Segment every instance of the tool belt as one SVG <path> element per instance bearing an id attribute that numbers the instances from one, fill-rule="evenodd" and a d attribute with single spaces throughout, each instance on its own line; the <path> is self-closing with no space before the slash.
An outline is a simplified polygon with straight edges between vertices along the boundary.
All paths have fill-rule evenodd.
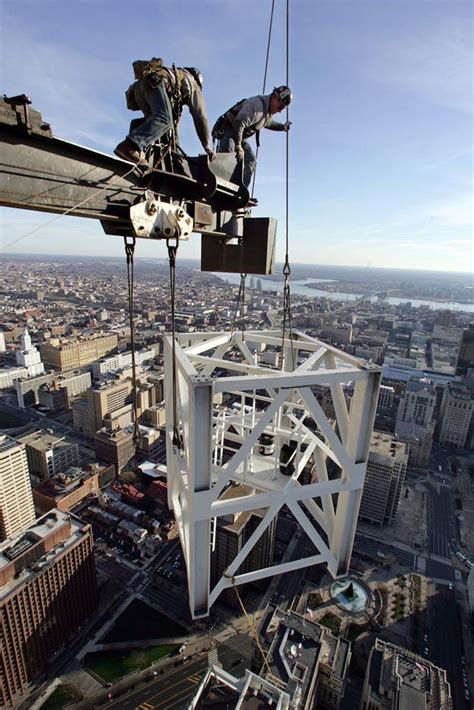
<path id="1" fill-rule="evenodd" d="M 213 140 L 217 141 L 222 139 L 227 128 L 231 126 L 235 118 L 238 114 L 242 106 L 246 99 L 243 99 L 238 102 L 222 115 L 217 119 L 212 129 L 211 134 Z"/>

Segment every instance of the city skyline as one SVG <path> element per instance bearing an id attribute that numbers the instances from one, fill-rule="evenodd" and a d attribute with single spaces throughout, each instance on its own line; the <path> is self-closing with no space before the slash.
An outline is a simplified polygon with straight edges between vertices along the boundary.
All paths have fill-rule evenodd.
<path id="1" fill-rule="evenodd" d="M 288 696 L 336 709 L 342 703 L 358 708 L 379 692 L 371 681 L 382 653 L 412 671 L 403 678 L 384 673 L 384 691 L 397 693 L 394 703 L 410 698 L 410 707 L 424 707 L 427 674 L 439 707 L 448 710 L 467 707 L 474 681 L 469 626 L 472 610 L 474 515 L 472 486 L 473 330 L 469 303 L 459 311 L 417 303 L 422 288 L 433 298 L 463 297 L 466 277 L 424 275 L 414 279 L 388 271 L 383 289 L 415 297 L 395 302 L 343 299 L 327 282 L 292 296 L 293 362 L 284 360 L 284 302 L 281 294 L 250 282 L 240 314 L 236 308 L 237 287 L 183 259 L 177 280 L 175 309 L 178 376 L 173 397 L 167 263 L 143 259 L 136 270 L 134 336 L 131 341 L 125 265 L 113 259 L 6 257 L 0 280 L 3 326 L 0 336 L 0 431 L 6 432 L 0 470 L 0 517 L 19 522 L 18 530 L 0 543 L 0 617 L 8 629 L 0 673 L 10 707 L 43 693 L 45 672 L 51 701 L 85 696 L 89 704 L 168 710 L 176 696 L 189 703 L 201 690 L 211 700 L 216 690 L 205 681 L 218 662 L 237 688 L 251 676 L 255 686 Z M 380 288 L 371 269 L 319 269 L 320 276 L 343 273 L 345 289 Z M 247 614 L 252 614 L 265 658 L 252 639 Z M 18 602 L 31 626 L 12 624 Z M 176 420 L 181 439 L 171 447 L 171 427 Z M 23 474 L 12 493 L 10 481 L 20 466 Z M 212 475 L 213 488 L 198 490 Z M 85 607 L 75 604 L 79 586 Z M 34 659 L 23 669 L 18 659 Z"/>
<path id="2" fill-rule="evenodd" d="M 290 50 L 289 83 L 295 96 L 290 111 L 289 229 L 290 261 L 295 262 L 466 272 L 472 262 L 471 177 L 472 90 L 470 86 L 471 6 L 464 2 L 363 3 L 291 2 L 290 7 Z M 228 3 L 175 3 L 145 4 L 143 14 L 150 18 L 130 40 L 130 6 L 118 2 L 111 13 L 107 2 L 63 6 L 53 0 L 47 4 L 47 12 L 30 2 L 2 3 L 4 92 L 8 95 L 26 92 L 59 137 L 111 154 L 115 144 L 123 138 L 133 114 L 126 111 L 122 93 L 132 79 L 131 61 L 158 54 L 170 63 L 199 66 L 204 75 L 209 124 L 237 99 L 260 93 L 271 3 L 248 6 L 246 13 Z M 33 212 L 2 209 L 2 241 L 4 252 L 104 256 L 121 255 L 122 240 L 106 238 L 97 222 L 70 217 L 58 218 Z M 285 137 L 263 131 L 256 190 L 260 205 L 253 214 L 279 218 L 277 261 L 284 259 Z M 276 3 L 267 88 L 285 82 L 285 3 Z M 186 110 L 181 123 L 182 143 L 189 155 L 199 153 L 199 146 Z M 136 257 L 166 257 L 165 245 L 139 242 Z M 197 258 L 200 240 L 196 235 L 179 249 L 182 258 Z M 166 25 L 166 36 L 158 31 Z"/>

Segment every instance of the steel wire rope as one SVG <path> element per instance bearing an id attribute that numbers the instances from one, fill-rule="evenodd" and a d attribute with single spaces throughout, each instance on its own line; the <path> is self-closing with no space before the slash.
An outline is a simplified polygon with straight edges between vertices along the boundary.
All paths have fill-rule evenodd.
<path id="1" fill-rule="evenodd" d="M 237 587 L 234 576 L 230 577 L 233 587 L 240 605 L 244 613 L 245 617 L 255 641 L 258 649 L 262 657 L 264 664 L 269 674 L 272 676 L 273 674 L 270 667 L 265 653 L 260 642 L 259 635 L 254 622 L 250 616 L 249 616 Z"/>
<path id="2" fill-rule="evenodd" d="M 133 441 L 136 448 L 139 444 L 140 434 L 138 420 L 137 391 L 136 363 L 135 356 L 134 327 L 134 254 L 136 242 L 136 238 L 124 236 L 124 241 L 126 257 L 127 271 L 128 301 L 130 332 L 130 341 L 132 360 L 132 378 L 133 396 L 132 403 L 134 415 L 134 426 Z"/>
<path id="3" fill-rule="evenodd" d="M 283 268 L 284 281 L 283 296 L 283 314 L 282 337 L 282 369 L 284 368 L 285 362 L 284 353 L 285 347 L 286 329 L 288 323 L 288 329 L 291 348 L 292 368 L 295 369 L 295 359 L 293 343 L 293 336 L 291 306 L 291 294 L 289 276 L 290 278 L 291 270 L 289 260 L 289 129 L 286 134 L 285 202 L 285 262 Z M 289 4 L 290 0 L 286 0 L 286 86 L 289 86 L 289 18 L 290 20 Z M 289 105 L 286 108 L 286 121 L 289 122 Z"/>
<path id="4" fill-rule="evenodd" d="M 233 575 L 231 579 L 233 587 L 250 629 L 263 660 L 264 664 L 270 676 L 273 675 L 264 651 L 260 643 L 258 632 L 253 621 L 248 614 L 235 582 L 235 578 Z M 266 56 L 263 85 L 263 94 L 265 93 L 271 38 L 275 0 L 272 0 L 271 14 L 270 18 L 268 39 Z M 286 263 L 288 260 L 288 130 L 286 136 L 286 213 L 287 217 L 286 228 Z M 289 76 L 288 63 L 289 31 L 289 0 L 287 0 L 286 8 L 286 78 L 288 87 L 288 74 Z M 245 275 L 241 274 L 241 281 L 238 298 L 234 315 L 234 319 L 232 329 L 234 327 L 238 304 L 242 290 L 245 294 Z M 253 175 L 252 192 L 251 194 L 253 198 L 255 184 L 256 172 L 256 167 Z M 259 147 L 257 144 L 256 158 L 257 160 Z M 286 115 L 288 122 L 288 108 L 287 106 Z M 242 338 L 245 332 L 242 328 Z M 283 332 L 283 343 L 284 341 L 284 330 Z"/>
<path id="5" fill-rule="evenodd" d="M 240 299 L 243 293 L 241 326 L 242 330 L 242 337 L 244 337 L 245 331 L 244 309 L 245 303 L 245 280 L 248 274 L 244 273 L 240 273 L 241 278 L 238 296 L 231 328 L 231 338 L 235 330 L 236 316 Z M 262 94 L 265 94 L 270 52 L 272 32 L 275 0 L 272 0 L 270 16 L 266 51 L 264 67 Z M 256 163 L 252 179 L 251 199 L 253 199 L 255 187 L 256 173 L 258 165 L 259 141 L 257 141 L 257 145 L 255 157 Z M 244 165 L 244 160 L 242 160 L 242 172 Z M 243 247 L 242 240 L 241 242 L 241 252 Z"/>
<path id="6" fill-rule="evenodd" d="M 48 226 L 62 217 L 68 215 L 81 206 L 103 192 L 108 189 L 114 184 L 112 179 L 110 183 L 83 200 L 59 214 L 47 222 L 37 227 L 9 243 L 4 246 L 4 248 L 10 247 L 22 240 L 42 229 Z M 135 166 L 123 175 L 113 175 L 114 179 L 118 177 L 124 179 L 136 169 L 136 166 Z"/>
<path id="7" fill-rule="evenodd" d="M 176 258 L 179 242 L 177 237 L 174 244 L 171 244 L 171 240 L 167 238 L 166 242 L 168 251 L 170 272 L 170 295 L 171 317 L 172 356 L 172 390 L 173 422 L 173 437 L 172 441 L 174 449 L 182 452 L 184 443 L 178 426 L 177 407 L 177 383 L 176 360 L 175 312 L 175 300 L 176 278 Z"/>

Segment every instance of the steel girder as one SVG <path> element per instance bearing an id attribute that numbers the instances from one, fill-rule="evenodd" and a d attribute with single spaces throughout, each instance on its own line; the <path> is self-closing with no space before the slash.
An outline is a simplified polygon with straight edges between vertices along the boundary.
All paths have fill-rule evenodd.
<path id="1" fill-rule="evenodd" d="M 334 578 L 348 573 L 379 388 L 380 370 L 300 332 L 295 333 L 292 343 L 278 331 L 255 331 L 244 333 L 200 333 L 178 334 L 176 341 L 176 384 L 173 388 L 171 338 L 165 337 L 165 381 L 167 440 L 168 502 L 175 513 L 187 568 L 190 607 L 193 618 L 205 616 L 224 588 L 324 562 Z M 315 548 L 310 556 L 239 573 L 239 567 L 285 505 Z M 211 547 L 215 542 L 216 521 L 221 517 L 260 510 L 260 523 L 215 586 L 211 589 Z M 317 384 L 329 388 L 332 399 L 334 419 L 327 418 L 312 389 Z M 281 370 L 263 363 L 260 353 L 272 350 L 284 362 Z M 251 494 L 228 498 L 224 492 L 234 483 L 245 484 Z M 282 468 L 282 447 L 291 443 L 293 451 L 291 469 Z M 274 441 L 274 452 L 270 456 L 262 454 L 261 438 L 266 433 Z M 176 423 L 184 442 L 181 450 L 173 447 L 173 430 Z M 353 394 L 348 408 L 343 387 L 352 384 Z"/>

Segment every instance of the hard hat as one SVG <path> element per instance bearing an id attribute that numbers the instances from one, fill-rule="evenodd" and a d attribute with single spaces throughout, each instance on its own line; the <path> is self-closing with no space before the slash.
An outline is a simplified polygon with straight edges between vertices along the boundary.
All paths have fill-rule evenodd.
<path id="1" fill-rule="evenodd" d="M 198 69 L 194 67 L 184 67 L 184 68 L 187 72 L 191 73 L 201 89 L 202 91 L 203 85 L 203 76 L 199 69 Z"/>
<path id="2" fill-rule="evenodd" d="M 290 89 L 286 86 L 278 86 L 280 87 L 275 87 L 272 93 L 275 95 L 283 106 L 287 106 L 291 103 L 292 97 L 292 93 Z"/>

